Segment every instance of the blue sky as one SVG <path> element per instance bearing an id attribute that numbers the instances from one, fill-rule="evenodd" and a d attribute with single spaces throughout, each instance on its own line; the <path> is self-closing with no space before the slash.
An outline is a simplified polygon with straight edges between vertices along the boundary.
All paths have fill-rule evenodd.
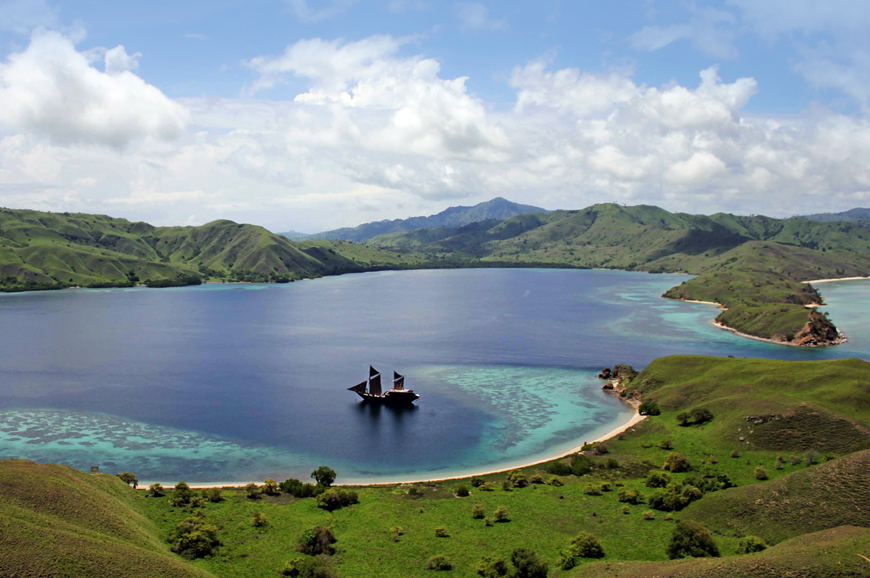
<path id="1" fill-rule="evenodd" d="M 432 2 L 425 0 L 305 0 L 178 2 L 65 2 L 0 0 L 0 100 L 8 103 L 0 118 L 0 205 L 50 210 L 100 212 L 164 224 L 198 224 L 218 217 L 258 223 L 275 230 L 314 231 L 372 220 L 431 213 L 456 204 L 472 204 L 498 195 L 548 208 L 576 208 L 602 201 L 657 204 L 673 211 L 788 214 L 850 208 L 870 202 L 868 109 L 870 105 L 870 3 L 865 1 L 729 0 L 723 2 L 645 1 Z"/>

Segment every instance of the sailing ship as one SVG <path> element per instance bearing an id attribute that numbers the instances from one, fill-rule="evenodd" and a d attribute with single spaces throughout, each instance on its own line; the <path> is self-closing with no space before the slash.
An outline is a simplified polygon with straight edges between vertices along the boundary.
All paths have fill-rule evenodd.
<path id="1" fill-rule="evenodd" d="M 412 390 L 404 388 L 404 376 L 401 375 L 394 371 L 393 385 L 392 389 L 382 393 L 381 376 L 380 372 L 371 366 L 369 367 L 369 379 L 347 389 L 358 394 L 363 400 L 391 405 L 407 405 L 412 403 L 420 397 Z"/>

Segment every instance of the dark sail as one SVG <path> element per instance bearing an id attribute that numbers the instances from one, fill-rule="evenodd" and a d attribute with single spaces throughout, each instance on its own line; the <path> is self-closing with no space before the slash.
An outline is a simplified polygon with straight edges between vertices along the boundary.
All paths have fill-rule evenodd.
<path id="1" fill-rule="evenodd" d="M 396 390 L 404 390 L 404 376 L 399 376 L 399 378 L 394 380 L 393 385 L 394 383 L 393 388 Z"/>
<path id="2" fill-rule="evenodd" d="M 366 387 L 367 383 L 368 382 L 364 381 L 352 387 L 348 388 L 350 390 L 359 393 L 366 393 Z"/>
<path id="3" fill-rule="evenodd" d="M 372 395 L 378 396 L 382 395 L 381 380 L 380 373 L 375 373 L 375 375 L 371 376 L 369 380 L 369 393 Z"/>
<path id="4" fill-rule="evenodd" d="M 379 372 L 379 371 L 374 368 L 370 364 L 369 378 L 370 378 L 380 373 Z"/>

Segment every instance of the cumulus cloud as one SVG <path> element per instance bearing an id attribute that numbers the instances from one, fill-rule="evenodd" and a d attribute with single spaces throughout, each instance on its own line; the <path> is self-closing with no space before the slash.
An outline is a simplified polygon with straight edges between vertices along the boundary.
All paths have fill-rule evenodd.
<path id="1" fill-rule="evenodd" d="M 288 0 L 291 7 L 299 20 L 306 23 L 315 23 L 343 14 L 359 0 L 332 0 L 325 2 L 314 0 L 314 3 L 320 4 L 320 7 L 310 7 L 308 0 Z"/>
<path id="2" fill-rule="evenodd" d="M 463 31 L 505 31 L 510 28 L 505 18 L 499 19 L 491 19 L 489 13 L 489 8 L 484 4 L 473 2 L 457 3 L 456 10 L 456 14 L 459 21 L 459 28 Z"/>
<path id="3" fill-rule="evenodd" d="M 56 32 L 37 32 L 25 51 L 12 54 L 0 66 L 0 124 L 15 130 L 42 134 L 59 143 L 94 143 L 122 149 L 136 139 L 149 138 L 171 140 L 180 137 L 188 118 L 185 109 L 165 96 L 161 91 L 129 71 L 135 67 L 138 54 L 128 55 L 122 45 L 105 52 L 105 72 L 101 72 L 92 66 L 88 56 L 76 50 L 70 39 Z"/>

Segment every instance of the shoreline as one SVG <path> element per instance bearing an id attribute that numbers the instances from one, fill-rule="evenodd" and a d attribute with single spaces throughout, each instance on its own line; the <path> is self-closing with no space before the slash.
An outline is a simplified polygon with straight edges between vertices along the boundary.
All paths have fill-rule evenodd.
<path id="1" fill-rule="evenodd" d="M 374 487 L 396 485 L 424 483 L 433 483 L 470 478 L 476 476 L 484 476 L 530 467 L 564 458 L 577 453 L 587 444 L 607 441 L 632 428 L 643 421 L 649 416 L 639 414 L 639 402 L 619 399 L 632 407 L 635 411 L 626 422 L 616 427 L 595 439 L 587 441 L 555 456 L 540 459 L 536 457 L 531 457 L 523 463 L 508 467 L 497 467 L 483 471 L 474 471 L 468 474 L 456 475 L 447 475 L 443 477 L 415 478 L 400 478 L 369 483 L 359 482 L 336 483 L 331 487 Z M 189 484 L 192 489 L 224 488 L 243 488 L 251 482 L 261 486 L 264 481 L 246 481 L 244 482 Z M 139 489 L 146 490 L 150 482 L 144 481 L 139 484 Z M 172 486 L 163 486 L 168 489 Z"/>
<path id="2" fill-rule="evenodd" d="M 804 281 L 801 283 L 810 284 L 814 284 L 823 283 L 844 281 L 863 280 L 870 280 L 870 277 L 845 277 L 843 278 L 838 278 L 818 279 L 814 280 Z"/>
<path id="3" fill-rule="evenodd" d="M 779 341 L 767 338 L 764 338 L 743 333 L 733 328 L 724 325 L 718 322 L 714 319 L 711 323 L 716 327 L 733 333 L 741 337 L 752 339 L 758 341 L 779 345 L 802 348 L 818 348 L 839 345 L 846 342 L 847 338 L 841 333 L 839 338 L 831 342 L 819 345 L 802 345 L 785 341 Z"/>

